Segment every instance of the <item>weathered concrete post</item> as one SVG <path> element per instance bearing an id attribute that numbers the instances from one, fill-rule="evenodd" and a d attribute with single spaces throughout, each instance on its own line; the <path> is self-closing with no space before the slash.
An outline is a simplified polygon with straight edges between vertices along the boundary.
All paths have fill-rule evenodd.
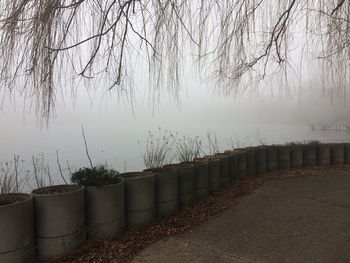
<path id="1" fill-rule="evenodd" d="M 257 174 L 260 174 L 265 172 L 266 170 L 266 148 L 263 146 L 257 146 L 255 150 L 255 154 L 256 170 Z"/>
<path id="2" fill-rule="evenodd" d="M 88 231 L 88 239 L 93 240 L 101 240 L 99 241 L 115 239 L 123 233 L 125 229 L 125 211 L 124 188 L 124 181 L 121 179 L 119 183 L 100 186 L 86 186 L 86 216 Z"/>
<path id="3" fill-rule="evenodd" d="M 291 167 L 294 168 L 299 168 L 303 167 L 303 146 L 304 145 L 295 143 L 290 145 L 291 152 L 290 155 L 291 153 L 290 159 L 291 157 Z"/>
<path id="4" fill-rule="evenodd" d="M 119 175 L 125 180 L 125 187 L 126 221 L 126 225 L 128 229 L 139 230 L 143 229 L 147 227 L 153 223 L 155 219 L 155 179 L 154 174 L 147 172 L 131 172 Z"/>
<path id="5" fill-rule="evenodd" d="M 322 143 L 317 145 L 317 164 L 320 165 L 329 165 L 331 161 L 331 156 L 330 145 L 328 144 L 324 144 Z"/>
<path id="6" fill-rule="evenodd" d="M 33 198 L 28 194 L 0 194 L 0 262 L 7 263 L 31 263 L 35 262 L 35 247 L 34 228 L 33 205 Z"/>
<path id="7" fill-rule="evenodd" d="M 275 145 L 270 145 L 266 147 L 266 167 L 267 171 L 272 171 L 277 169 L 278 167 L 278 155 L 277 146 Z"/>
<path id="8" fill-rule="evenodd" d="M 82 242 L 86 239 L 85 218 L 85 191 L 84 187 L 73 185 L 60 185 L 56 186 L 51 186 L 37 189 L 33 191 L 35 214 L 35 223 L 37 247 L 37 255 L 39 260 L 45 260 L 67 254 L 71 252 L 75 249 L 80 246 Z"/>
<path id="9" fill-rule="evenodd" d="M 331 144 L 331 164 L 344 164 L 344 144 L 340 143 L 335 143 Z"/>
<path id="10" fill-rule="evenodd" d="M 290 146 L 288 145 L 280 145 L 277 147 L 278 159 L 278 168 L 282 170 L 285 170 L 290 169 L 291 165 L 290 160 Z"/>
<path id="11" fill-rule="evenodd" d="M 304 166 L 315 166 L 317 163 L 317 144 L 315 143 L 308 143 L 303 146 L 303 162 Z"/>
<path id="12" fill-rule="evenodd" d="M 238 179 L 241 180 L 246 178 L 247 176 L 247 153 L 246 151 L 242 149 L 238 149 L 237 151 L 236 149 L 237 157 L 238 175 Z"/>
<path id="13" fill-rule="evenodd" d="M 156 217 L 160 219 L 173 214 L 178 211 L 178 181 L 177 168 L 173 167 L 174 168 L 158 168 L 148 169 L 144 172 L 150 172 L 154 174 L 155 180 L 155 195 Z"/>

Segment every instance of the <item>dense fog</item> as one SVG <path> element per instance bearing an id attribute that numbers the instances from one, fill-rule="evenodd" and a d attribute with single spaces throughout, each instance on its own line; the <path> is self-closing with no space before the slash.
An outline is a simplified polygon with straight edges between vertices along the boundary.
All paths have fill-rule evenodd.
<path id="1" fill-rule="evenodd" d="M 33 156 L 41 160 L 43 164 L 51 167 L 51 173 L 57 178 L 56 149 L 65 172 L 67 172 L 66 160 L 68 160 L 72 170 L 88 165 L 81 128 L 84 125 L 89 151 L 94 163 L 105 163 L 121 171 L 139 170 L 144 168 L 142 157 L 149 131 L 158 136 L 160 126 L 162 133 L 166 130 L 178 135 L 179 139 L 184 135 L 191 137 L 200 136 L 204 151 L 208 151 L 207 132 L 217 135 L 220 150 L 263 143 L 275 143 L 310 140 L 331 141 L 342 141 L 350 139 L 350 133 L 344 130 L 332 131 L 312 130 L 310 125 L 314 124 L 318 126 L 336 124 L 342 127 L 349 124 L 349 108 L 343 96 L 332 96 L 319 90 L 305 89 L 301 91 L 297 89 L 285 96 L 278 93 L 272 95 L 268 92 L 254 93 L 247 93 L 239 97 L 223 96 L 214 93 L 209 86 L 196 82 L 182 89 L 178 101 L 166 93 L 159 102 L 152 102 L 143 87 L 136 89 L 133 103 L 123 100 L 116 94 L 107 95 L 96 89 L 88 94 L 86 90 L 81 90 L 75 100 L 68 97 L 57 102 L 55 115 L 47 125 L 41 124 L 33 109 L 19 96 L 14 100 L 4 102 L 0 118 L 1 131 L 0 135 L 1 151 L 1 162 L 11 161 L 14 153 L 19 156 L 30 171 Z"/>

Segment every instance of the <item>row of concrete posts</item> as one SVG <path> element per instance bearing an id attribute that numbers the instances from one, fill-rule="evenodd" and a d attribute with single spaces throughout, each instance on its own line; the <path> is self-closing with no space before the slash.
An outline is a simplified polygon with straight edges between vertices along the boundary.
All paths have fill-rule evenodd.
<path id="1" fill-rule="evenodd" d="M 321 165 L 335 165 L 350 164 L 350 143 L 335 143 L 329 144 L 318 143 L 302 144 L 272 145 L 243 148 L 232 150 L 196 159 L 190 162 L 167 165 L 161 168 L 149 169 L 139 172 L 121 174 L 120 183 L 96 187 L 83 187 L 75 185 L 66 185 L 52 186 L 34 190 L 31 194 L 0 194 L 0 263 L 24 263 L 48 260 L 68 254 L 79 247 L 86 239 L 103 241 L 119 238 L 127 229 L 140 230 L 149 226 L 157 220 L 176 213 L 184 206 L 234 183 L 239 180 L 258 175 L 263 176 L 266 171 L 283 170 Z"/>

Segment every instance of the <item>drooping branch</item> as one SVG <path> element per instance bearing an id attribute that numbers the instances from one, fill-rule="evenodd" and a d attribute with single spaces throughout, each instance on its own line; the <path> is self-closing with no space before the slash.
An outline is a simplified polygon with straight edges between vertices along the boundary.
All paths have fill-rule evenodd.
<path id="1" fill-rule="evenodd" d="M 293 50 L 289 47 L 297 30 L 303 29 L 307 43 L 326 43 L 316 49 L 318 57 L 333 65 L 328 74 L 349 74 L 350 44 L 350 3 L 344 0 L 323 1 L 319 0 L 288 0 L 284 1 L 270 0 L 204 0 L 198 1 L 178 0 L 4 0 L 0 2 L 1 11 L 0 18 L 0 86 L 3 96 L 10 94 L 16 89 L 21 90 L 22 94 L 28 98 L 36 98 L 36 104 L 39 115 L 45 118 L 49 118 L 55 106 L 56 92 L 65 81 L 71 81 L 74 89 L 74 79 L 83 78 L 85 84 L 96 83 L 102 79 L 107 82 L 106 90 L 130 88 L 131 81 L 127 75 L 133 71 L 128 61 L 134 61 L 135 54 L 144 59 L 148 65 L 148 76 L 154 92 L 154 98 L 159 98 L 160 90 L 166 90 L 176 97 L 181 84 L 182 67 L 190 55 L 197 62 L 202 73 L 212 76 L 219 82 L 218 91 L 227 94 L 238 94 L 242 92 L 255 80 L 260 81 L 268 75 L 285 68 L 289 63 L 289 55 Z"/>
<path id="2" fill-rule="evenodd" d="M 340 0 L 339 2 L 333 10 L 332 9 L 331 15 L 333 15 L 342 7 L 345 2 L 345 0 Z"/>

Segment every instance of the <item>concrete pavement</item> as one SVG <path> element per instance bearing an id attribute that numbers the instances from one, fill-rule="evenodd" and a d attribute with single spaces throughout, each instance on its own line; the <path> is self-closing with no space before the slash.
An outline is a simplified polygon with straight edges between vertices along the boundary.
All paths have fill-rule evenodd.
<path id="1" fill-rule="evenodd" d="M 310 263 L 350 263 L 350 172 L 336 171 L 325 171 L 322 176 L 314 176 L 276 181 L 269 182 L 262 186 L 250 195 L 242 197 L 235 208 L 227 210 L 208 222 L 197 228 L 192 232 L 161 240 L 144 250 L 134 259 L 134 263 L 172 263 L 201 262 L 264 263 L 280 263 L 284 262 L 297 263 L 301 262 Z"/>

